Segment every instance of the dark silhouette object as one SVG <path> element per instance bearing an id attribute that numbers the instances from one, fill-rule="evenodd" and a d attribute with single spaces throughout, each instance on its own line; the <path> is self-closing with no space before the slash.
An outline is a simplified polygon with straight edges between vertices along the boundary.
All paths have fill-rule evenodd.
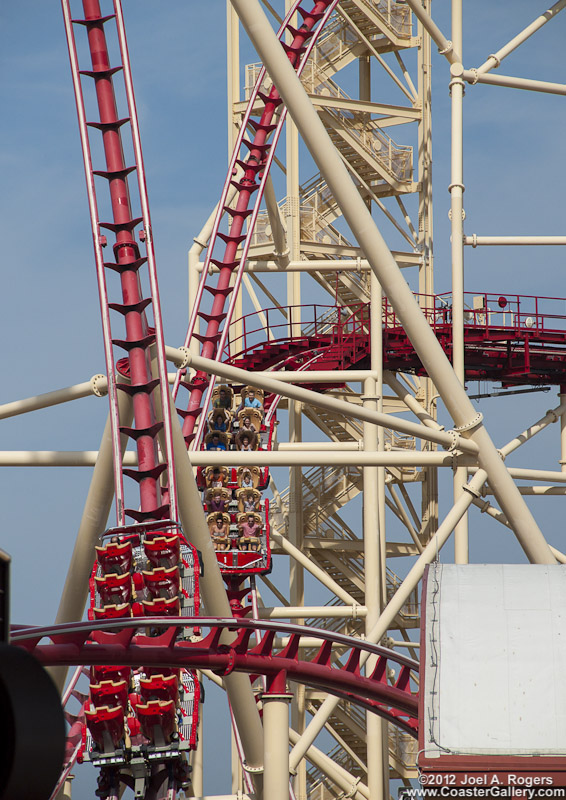
<path id="1" fill-rule="evenodd" d="M 58 691 L 42 665 L 32 656 L 24 650 L 7 644 L 4 635 L 8 618 L 7 587 L 9 583 L 9 556 L 0 550 L 0 618 L 2 625 L 0 632 L 0 742 L 0 800 L 48 800 L 61 773 L 63 762 L 66 736 L 64 716 Z"/>

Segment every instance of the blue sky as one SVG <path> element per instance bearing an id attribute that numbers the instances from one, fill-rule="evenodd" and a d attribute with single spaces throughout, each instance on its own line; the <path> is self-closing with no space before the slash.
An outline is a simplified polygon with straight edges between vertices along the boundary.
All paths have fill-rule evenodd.
<path id="1" fill-rule="evenodd" d="M 0 403 L 84 381 L 104 369 L 97 294 L 83 171 L 60 4 L 25 0 L 0 6 L 1 76 L 0 166 L 2 174 L 0 220 L 4 268 L 2 301 L 3 369 Z M 220 194 L 226 163 L 225 9 L 222 0 L 208 2 L 125 0 L 124 5 L 148 181 L 167 342 L 180 344 L 186 329 L 186 253 Z M 564 101 L 555 96 L 478 86 L 467 88 L 465 102 L 465 182 L 466 232 L 481 234 L 563 234 Z M 53 621 L 90 478 L 89 470 L 20 469 L 2 470 L 3 533 L 0 544 L 13 558 L 13 621 L 43 624 Z M 466 290 L 566 296 L 564 248 L 466 249 Z M 107 411 L 107 401 L 93 398 L 2 422 L 4 449 L 97 449 Z M 433 99 L 436 285 L 440 292 L 449 289 L 449 129 L 448 64 L 433 50 L 434 95 Z M 547 7 L 539 1 L 465 2 L 464 62 L 468 68 L 478 65 Z M 564 83 L 565 11 L 502 64 L 501 73 Z M 481 407 L 501 443 L 554 404 L 554 393 L 483 403 Z M 510 534 L 477 525 L 473 556 L 493 560 L 493 540 L 500 559 L 522 560 Z M 529 450 L 527 463 L 555 469 L 559 445 L 555 434 Z M 562 500 L 541 504 L 532 505 L 554 544 L 562 546 L 556 530 Z M 436 20 L 449 37 L 449 1 L 434 0 Z M 204 788 L 210 793 L 230 790 L 224 775 Z"/>

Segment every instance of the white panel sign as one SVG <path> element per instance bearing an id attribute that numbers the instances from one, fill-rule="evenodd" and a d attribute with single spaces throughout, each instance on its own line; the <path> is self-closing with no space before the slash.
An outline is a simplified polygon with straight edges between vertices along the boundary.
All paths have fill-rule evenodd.
<path id="1" fill-rule="evenodd" d="M 553 755 L 566 754 L 566 567 L 559 565 L 435 565 L 430 566 L 427 586 L 424 666 L 425 734 L 425 756 L 431 758 L 450 754 Z"/>

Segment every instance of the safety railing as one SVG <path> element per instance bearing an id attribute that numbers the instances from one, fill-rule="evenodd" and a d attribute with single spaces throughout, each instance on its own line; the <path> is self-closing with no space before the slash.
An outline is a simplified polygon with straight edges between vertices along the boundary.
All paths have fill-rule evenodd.
<path id="1" fill-rule="evenodd" d="M 370 329 L 370 303 L 360 303 L 350 308 L 318 304 L 271 308 L 245 315 L 233 329 L 242 331 L 236 335 L 232 333 L 224 354 L 232 358 L 265 345 L 309 339 L 319 340 L 320 344 L 331 346 L 335 352 L 346 357 L 358 349 L 366 346 Z M 504 331 L 520 336 L 541 334 L 562 336 L 566 334 L 566 298 L 519 295 L 478 294 L 469 292 L 464 295 L 464 325 L 486 336 Z M 422 311 L 434 332 L 444 332 L 452 325 L 452 297 L 450 293 L 435 295 L 415 294 Z M 384 298 L 382 308 L 382 324 L 385 331 L 403 329 L 402 324 L 388 299 Z"/>
<path id="2" fill-rule="evenodd" d="M 390 29 L 399 36 L 404 37 L 410 37 L 411 33 L 412 20 L 411 11 L 409 7 L 394 0 L 360 0 L 362 6 L 366 6 L 370 12 L 375 12 Z"/>
<path id="3" fill-rule="evenodd" d="M 345 55 L 351 52 L 352 46 L 360 41 L 355 31 L 345 19 L 336 12 L 320 38 L 317 48 L 317 60 L 321 59 L 331 64 L 338 61 Z M 409 38 L 412 33 L 412 16 L 411 11 L 406 5 L 390 0 L 362 0 L 361 4 L 367 8 L 368 12 L 376 14 L 392 33 L 401 38 Z M 351 11 L 351 3 L 345 2 L 344 6 L 346 13 Z"/>
<path id="4" fill-rule="evenodd" d="M 537 334 L 566 333 L 566 299 L 547 296 L 509 295 L 500 295 L 493 293 L 484 293 L 464 292 L 464 323 L 466 327 L 473 327 L 486 335 L 503 330 L 512 331 L 523 336 L 528 333 Z M 446 293 L 437 295 L 415 295 L 427 320 L 435 332 L 452 324 L 452 293 Z M 383 306 L 383 323 L 385 329 L 398 328 L 403 327 L 389 301 L 385 298 Z"/>
<path id="5" fill-rule="evenodd" d="M 338 307 L 333 306 L 314 304 L 299 306 L 290 306 L 278 308 L 269 308 L 259 312 L 254 312 L 244 316 L 233 326 L 233 330 L 240 328 L 241 332 L 236 335 L 231 332 L 227 342 L 226 355 L 230 354 L 232 358 L 268 344 L 272 346 L 281 341 L 290 342 L 309 337 L 313 338 L 326 337 L 329 341 L 335 333 L 335 327 L 339 324 L 337 320 Z"/>
<path id="6" fill-rule="evenodd" d="M 338 246 L 351 246 L 351 242 L 328 222 L 327 214 L 332 214 L 333 219 L 341 214 L 336 204 L 331 204 L 329 195 L 325 192 L 321 198 L 310 198 L 305 202 L 300 203 L 300 212 L 301 240 L 307 242 L 314 242 Z M 262 246 L 273 242 L 273 237 L 270 220 L 267 211 L 260 211 L 257 217 L 256 224 L 250 238 L 251 247 Z M 283 216 L 285 216 L 287 197 L 278 203 Z M 331 209 L 332 205 L 336 209 L 336 213 L 332 213 Z M 328 205 L 324 204 L 328 200 Z"/>
<path id="7" fill-rule="evenodd" d="M 336 124 L 336 131 L 340 136 L 340 128 L 354 139 L 362 150 L 398 181 L 410 181 L 412 177 L 412 156 L 413 150 L 411 146 L 398 144 L 380 128 L 378 122 L 374 120 L 369 120 L 363 115 L 345 110 L 339 110 L 328 107 L 323 112 L 333 119 Z"/>

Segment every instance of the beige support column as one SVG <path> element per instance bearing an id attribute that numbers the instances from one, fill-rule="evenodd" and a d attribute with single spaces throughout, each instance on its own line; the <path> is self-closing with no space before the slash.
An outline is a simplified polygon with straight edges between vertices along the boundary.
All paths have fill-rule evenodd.
<path id="1" fill-rule="evenodd" d="M 419 19 L 417 29 L 417 33 L 421 43 L 418 48 L 418 93 L 422 106 L 421 117 L 418 124 L 418 156 L 419 172 L 418 179 L 421 186 L 419 193 L 418 248 L 423 257 L 423 262 L 419 269 L 419 292 L 421 296 L 421 306 L 426 307 L 429 297 L 434 294 L 433 249 L 432 145 L 431 80 L 432 65 L 431 60 L 432 41 L 430 36 Z M 421 541 L 427 541 L 436 530 L 438 525 L 438 471 L 434 468 L 425 470 L 421 494 L 421 518 L 420 531 Z M 420 378 L 419 397 L 422 411 L 436 418 L 436 409 L 434 404 L 435 388 L 430 378 L 424 376 Z M 431 0 L 423 0 L 422 7 L 426 14 L 430 15 Z M 421 442 L 420 446 L 424 449 L 436 449 L 431 445 Z"/>
<path id="2" fill-rule="evenodd" d="M 379 503 L 378 467 L 363 467 L 363 515 L 365 603 L 367 610 L 365 625 L 366 635 L 374 626 L 379 618 L 382 606 L 382 557 Z M 388 782 L 383 756 L 383 748 L 386 728 L 382 720 L 367 710 L 366 715 L 367 779 L 371 800 L 381 800 L 388 796 Z M 368 377 L 364 383 L 364 394 L 362 398 L 364 407 L 377 410 L 376 381 Z M 364 449 L 369 451 L 378 449 L 378 434 L 376 426 L 364 421 L 363 428 Z M 371 659 L 367 666 L 370 672 L 375 665 L 375 659 Z"/>
<path id="3" fill-rule="evenodd" d="M 196 243 L 189 249 L 188 258 L 188 315 L 190 319 L 197 296 L 200 278 L 200 273 L 198 269 L 200 254 L 203 248 L 200 243 Z M 198 355 L 200 351 L 200 344 L 194 335 L 191 339 L 189 346 L 191 353 Z M 200 334 L 200 318 L 198 316 L 195 323 L 194 333 Z"/>
<path id="4" fill-rule="evenodd" d="M 87 600 L 89 588 L 89 580 L 96 555 L 95 546 L 101 533 L 105 531 L 114 496 L 113 447 L 110 417 L 108 417 L 101 442 L 76 540 L 61 597 L 55 623 L 60 624 L 82 620 Z M 133 408 L 131 398 L 124 392 L 118 391 L 119 418 L 122 425 L 130 426 L 133 418 Z M 68 667 L 49 667 L 48 671 L 60 691 L 64 688 Z M 127 436 L 121 436 L 121 452 L 123 457 L 128 441 Z"/>
<path id="5" fill-rule="evenodd" d="M 299 466 L 289 468 L 289 526 L 288 530 L 289 542 L 299 552 L 303 553 L 303 497 L 302 470 Z M 290 602 L 292 606 L 304 606 L 304 566 L 291 555 L 289 568 L 290 590 Z M 305 687 L 298 683 L 295 687 L 293 700 L 291 706 L 291 724 L 294 729 L 302 733 L 306 724 Z M 289 441 L 295 443 L 302 441 L 302 403 L 295 401 L 289 401 Z M 304 760 L 298 765 L 293 782 L 296 800 L 307 800 L 306 764 Z M 304 624 L 304 619 L 297 619 L 298 624 Z"/>
<path id="6" fill-rule="evenodd" d="M 452 78 L 449 85 L 450 89 L 452 116 L 451 121 L 451 175 L 449 188 L 451 201 L 450 208 L 451 231 L 452 279 L 452 317 L 453 363 L 454 371 L 463 386 L 465 382 L 464 305 L 464 219 L 463 196 L 464 189 L 463 176 L 463 113 L 464 81 L 458 75 L 462 64 L 455 63 L 451 69 Z M 468 517 L 466 513 L 456 527 L 454 544 L 455 550 L 455 563 L 468 563 Z M 452 0 L 452 43 L 455 51 L 462 57 L 462 0 Z M 456 467 L 454 471 L 454 500 L 458 499 L 467 480 L 466 468 Z"/>
<path id="7" fill-rule="evenodd" d="M 566 411 L 563 411 L 560 416 L 560 463 L 562 472 L 566 472 Z M 560 405 L 562 405 L 566 400 L 566 386 L 561 386 L 559 395 Z"/>
<path id="8" fill-rule="evenodd" d="M 263 711 L 264 743 L 264 789 L 265 797 L 269 800 L 289 800 L 289 705 L 294 695 L 286 692 L 285 680 L 284 676 L 278 676 L 273 680 L 271 689 L 262 695 Z"/>
<path id="9" fill-rule="evenodd" d="M 230 730 L 231 754 L 231 790 L 233 795 L 237 796 L 242 790 L 242 770 L 240 758 L 236 741 L 236 732 L 232 726 Z"/>
<path id="10" fill-rule="evenodd" d="M 300 242 L 299 152 L 299 137 L 297 127 L 289 114 L 286 120 L 286 192 L 285 225 L 287 236 L 288 259 L 296 261 L 301 259 Z M 302 552 L 303 542 L 303 484 L 301 467 L 290 467 L 289 472 L 289 542 Z M 287 304 L 293 307 L 290 314 L 290 320 L 295 335 L 299 333 L 301 322 L 301 274 L 297 272 L 287 273 Z M 290 558 L 290 603 L 294 606 L 304 606 L 304 567 L 294 559 Z M 306 718 L 305 705 L 305 686 L 297 684 L 294 690 L 294 695 L 291 705 L 291 724 L 294 729 L 300 732 L 304 731 Z M 288 406 L 289 422 L 289 442 L 296 443 L 302 441 L 302 406 L 300 402 L 290 401 Z M 296 800 L 307 800 L 306 762 L 302 761 L 298 766 L 293 782 Z M 285 0 L 285 11 L 288 12 L 293 4 L 292 0 Z M 297 28 L 299 24 L 296 16 L 290 22 Z M 287 33 L 287 44 L 291 44 L 292 36 Z M 284 788 L 288 796 L 288 785 Z M 298 620 L 299 624 L 303 624 L 304 620 Z"/>
<path id="11" fill-rule="evenodd" d="M 204 760 L 203 723 L 203 705 L 202 698 L 199 707 L 199 713 L 197 733 L 197 748 L 191 753 L 190 762 L 192 769 L 191 778 L 192 790 L 194 797 L 201 797 L 204 793 L 203 782 Z M 202 673 L 198 671 L 197 676 L 202 685 Z"/>
<path id="12" fill-rule="evenodd" d="M 365 624 L 366 635 L 374 628 L 384 605 L 385 584 L 384 475 L 384 467 L 363 467 L 363 514 L 365 602 L 367 609 Z M 366 717 L 367 780 L 371 800 L 382 800 L 389 797 L 388 764 L 385 757 L 388 735 L 387 723 L 376 715 L 368 711 Z M 371 369 L 379 375 L 379 385 L 374 378 L 368 378 L 363 382 L 363 406 L 377 412 L 382 405 L 383 379 L 381 311 L 381 288 L 373 273 L 370 278 L 371 318 L 370 336 L 371 340 Z M 364 451 L 383 450 L 383 429 L 364 421 L 363 428 Z M 371 672 L 375 666 L 376 658 L 370 658 L 365 668 Z"/>
<path id="13" fill-rule="evenodd" d="M 234 105 L 240 101 L 240 75 L 239 52 L 239 20 L 230 2 L 226 0 L 227 42 L 227 106 L 228 128 L 228 160 L 232 156 L 234 145 L 238 135 L 238 126 L 236 117 L 234 113 Z"/>

